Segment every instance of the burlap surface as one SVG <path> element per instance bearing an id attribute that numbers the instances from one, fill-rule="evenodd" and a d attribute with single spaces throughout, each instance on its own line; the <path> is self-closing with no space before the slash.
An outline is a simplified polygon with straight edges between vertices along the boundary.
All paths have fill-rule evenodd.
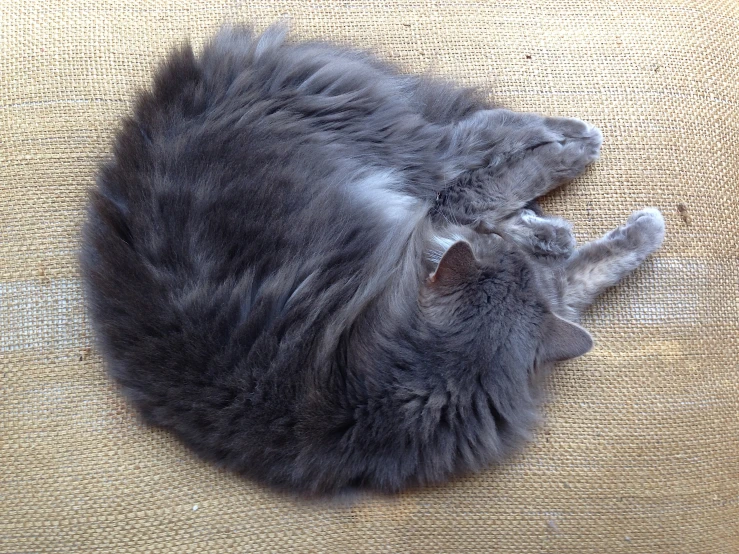
<path id="1" fill-rule="evenodd" d="M 0 529 L 0 552 L 188 552 L 731 553 L 739 553 L 739 112 L 739 6 L 735 2 L 547 0 L 538 2 L 364 1 L 218 3 L 156 0 L 51 2 L 0 0 Z M 489 89 L 501 103 L 514 108 L 587 118 L 605 131 L 602 160 L 586 176 L 549 198 L 545 207 L 574 221 L 580 239 L 592 238 L 623 221 L 632 210 L 648 205 L 660 208 L 667 218 L 667 237 L 663 250 L 622 286 L 597 303 L 585 322 L 597 340 L 593 353 L 561 367 L 552 381 L 555 399 L 534 444 L 507 465 L 438 488 L 344 506 L 298 504 L 201 463 L 165 433 L 142 426 L 106 378 L 83 309 L 76 256 L 86 190 L 137 87 L 147 84 L 152 68 L 171 45 L 189 36 L 197 46 L 224 21 L 255 21 L 260 28 L 285 14 L 299 37 L 325 36 L 370 47 L 413 70 L 431 70 Z"/>

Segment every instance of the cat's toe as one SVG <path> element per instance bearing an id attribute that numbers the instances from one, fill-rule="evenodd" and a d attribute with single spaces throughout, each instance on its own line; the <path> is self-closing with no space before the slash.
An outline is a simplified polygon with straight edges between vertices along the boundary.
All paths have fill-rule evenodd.
<path id="1" fill-rule="evenodd" d="M 636 224 L 637 222 L 641 225 L 648 225 L 657 229 L 662 229 L 664 232 L 665 225 L 664 218 L 658 209 L 652 207 L 648 207 L 634 212 L 628 217 L 627 224 Z"/>
<path id="2" fill-rule="evenodd" d="M 590 123 L 576 118 L 560 117 L 549 117 L 545 119 L 548 128 L 566 138 L 581 139 L 590 140 L 599 144 L 602 142 L 602 134 L 600 130 Z"/>
<path id="3" fill-rule="evenodd" d="M 599 157 L 603 141 L 603 136 L 601 131 L 596 127 L 591 125 L 590 128 L 589 135 L 583 138 L 586 148 L 590 153 L 594 160 Z"/>

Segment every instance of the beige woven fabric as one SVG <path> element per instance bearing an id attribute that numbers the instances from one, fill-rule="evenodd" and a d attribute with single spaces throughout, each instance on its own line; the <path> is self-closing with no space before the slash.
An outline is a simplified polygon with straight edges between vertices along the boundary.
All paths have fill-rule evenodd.
<path id="1" fill-rule="evenodd" d="M 40 1 L 0 0 L 0 491 L 0 553 L 79 552 L 180 553 L 205 552 L 711 553 L 739 553 L 739 3 L 681 0 L 402 1 L 189 2 L 185 0 L 122 0 Z M 584 322 L 597 339 L 593 353 L 562 366 L 552 380 L 555 398 L 534 444 L 505 466 L 437 488 L 343 506 L 299 504 L 199 462 L 167 434 L 141 425 L 104 375 L 83 308 L 76 258 L 86 190 L 137 87 L 147 85 L 151 70 L 170 46 L 189 36 L 197 46 L 224 21 L 254 21 L 259 28 L 283 15 L 290 15 L 296 36 L 329 37 L 369 47 L 415 71 L 431 70 L 489 89 L 500 102 L 512 108 L 588 118 L 605 132 L 602 160 L 583 178 L 548 199 L 545 207 L 574 221 L 580 239 L 589 239 L 622 222 L 632 210 L 648 205 L 660 208 L 667 218 L 667 238 L 663 249 L 626 283 L 597 304 Z"/>

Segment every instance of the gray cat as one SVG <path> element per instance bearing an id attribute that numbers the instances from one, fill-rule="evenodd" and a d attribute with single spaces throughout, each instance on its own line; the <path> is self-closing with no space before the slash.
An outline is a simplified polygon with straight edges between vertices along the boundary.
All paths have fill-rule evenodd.
<path id="1" fill-rule="evenodd" d="M 534 199 L 581 174 L 598 157 L 602 133 L 583 121 L 513 112 L 490 105 L 475 92 L 433 79 L 405 75 L 365 53 L 324 43 L 292 43 L 278 26 L 257 37 L 245 28 L 223 29 L 197 58 L 188 46 L 170 56 L 157 73 L 152 91 L 140 94 L 132 117 L 125 120 L 115 143 L 114 155 L 100 173 L 84 231 L 82 264 L 93 324 L 111 374 L 150 423 L 168 428 L 202 456 L 271 486 L 308 493 L 328 493 L 355 486 L 387 491 L 436 482 L 499 461 L 526 436 L 536 418 L 538 377 L 555 362 L 583 355 L 592 348 L 592 338 L 576 321 L 597 295 L 635 269 L 664 239 L 664 221 L 655 208 L 634 212 L 623 227 L 577 249 L 568 222 L 542 215 Z"/>

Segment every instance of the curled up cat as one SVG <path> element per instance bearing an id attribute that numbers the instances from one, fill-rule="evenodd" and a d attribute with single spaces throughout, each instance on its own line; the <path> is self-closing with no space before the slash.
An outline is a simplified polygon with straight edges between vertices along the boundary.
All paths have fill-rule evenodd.
<path id="1" fill-rule="evenodd" d="M 81 256 L 87 300 L 98 342 L 111 374 L 148 422 L 169 429 L 202 456 L 246 476 L 279 488 L 316 494 L 360 487 L 390 492 L 436 482 L 498 462 L 524 439 L 536 421 L 539 377 L 556 362 L 587 354 L 594 342 L 577 321 L 596 297 L 638 267 L 663 242 L 664 220 L 655 208 L 634 212 L 622 227 L 577 248 L 569 223 L 541 213 L 535 199 L 580 175 L 600 155 L 601 131 L 581 120 L 512 112 L 493 105 L 475 91 L 430 78 L 407 75 L 367 53 L 322 42 L 293 42 L 279 26 L 257 35 L 242 27 L 225 27 L 196 56 L 188 46 L 173 53 L 157 71 L 151 91 L 140 93 L 132 115 L 122 122 L 111 159 L 103 166 L 91 197 Z"/>

